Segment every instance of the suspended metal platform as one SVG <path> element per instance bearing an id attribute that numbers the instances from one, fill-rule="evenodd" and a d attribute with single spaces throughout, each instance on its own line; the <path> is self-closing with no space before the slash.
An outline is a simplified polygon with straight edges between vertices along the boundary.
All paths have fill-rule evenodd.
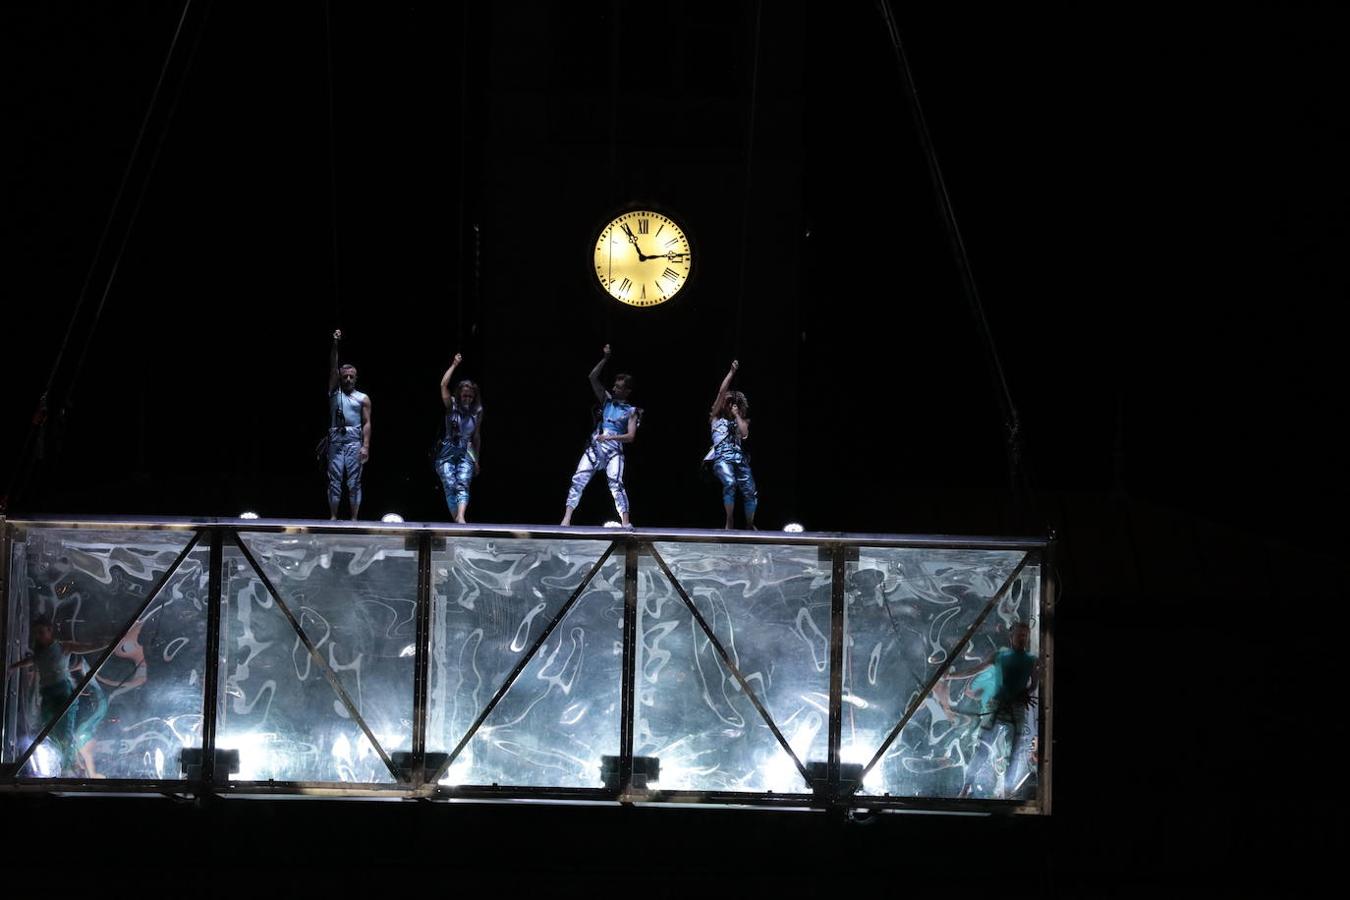
<path id="1" fill-rule="evenodd" d="M 1049 539 L 397 523 L 104 517 L 0 520 L 5 686 L 0 702 L 0 791 L 405 797 L 1047 813 L 1051 810 L 1053 545 Z M 1028 657 L 1010 648 L 1016 623 L 1030 625 Z M 55 644 L 43 647 L 42 623 L 50 621 Z M 1030 671 L 1029 690 L 1005 683 Z"/>

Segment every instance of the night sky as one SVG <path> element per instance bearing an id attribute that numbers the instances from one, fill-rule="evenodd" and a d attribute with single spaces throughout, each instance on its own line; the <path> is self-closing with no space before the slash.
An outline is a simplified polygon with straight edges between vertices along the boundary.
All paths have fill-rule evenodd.
<path id="1" fill-rule="evenodd" d="M 896 18 L 1005 381 L 1022 423 L 1029 503 L 1011 499 L 999 381 L 961 281 L 884 22 L 874 3 L 682 3 L 534 2 L 511 4 L 191 4 L 151 117 L 145 117 L 183 8 L 179 3 L 32 5 L 0 11 L 4 110 L 2 250 L 6 402 L 0 405 L 0 466 L 15 512 L 325 517 L 324 477 L 312 451 L 324 428 L 328 337 L 336 326 L 375 406 L 364 515 L 445 521 L 444 501 L 427 457 L 439 429 L 438 378 L 456 350 L 485 396 L 484 460 L 468 514 L 475 523 L 555 522 L 591 422 L 587 373 L 607 341 L 647 414 L 627 461 L 635 525 L 716 527 L 722 516 L 716 487 L 699 480 L 709 402 L 732 357 L 751 403 L 761 528 L 799 520 L 812 530 L 982 534 L 1066 529 L 1064 497 L 1124 498 L 1276 546 L 1329 556 L 1337 542 L 1331 523 L 1348 498 L 1337 426 L 1346 226 L 1345 12 L 1332 8 L 1182 11 L 1171 6 L 899 9 Z M 590 283 L 589 249 L 608 216 L 646 205 L 683 220 L 698 251 L 696 276 L 675 300 L 659 309 L 624 309 Z M 1226 640 L 1263 607 L 1247 595 L 1229 609 L 1183 614 L 1187 628 Z M 1081 634 L 1110 641 L 1108 623 L 1127 617 L 1126 642 L 1158 640 L 1148 608 L 1084 616 Z M 31 469 L 20 451 L 59 352 L 48 421 Z M 613 517 L 607 493 L 594 483 L 576 514 L 579 525 Z M 1129 707 L 1113 707 L 1125 754 L 1148 753 Z M 1143 672 L 1110 676 L 1111 689 L 1147 695 Z M 1093 856 L 1104 870 L 1127 870 L 1139 849 Z M 1227 831 L 1205 845 L 1217 859 L 1242 842 Z M 1204 755 L 1177 764 L 1204 772 Z"/>

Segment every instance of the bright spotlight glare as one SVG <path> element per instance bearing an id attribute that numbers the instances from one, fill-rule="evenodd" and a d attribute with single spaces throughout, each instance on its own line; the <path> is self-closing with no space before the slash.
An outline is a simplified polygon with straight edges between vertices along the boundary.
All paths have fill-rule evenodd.
<path id="1" fill-rule="evenodd" d="M 789 533 L 800 533 L 804 532 L 804 527 L 799 523 L 793 522 L 785 525 L 782 531 Z"/>
<path id="2" fill-rule="evenodd" d="M 246 511 L 241 513 L 239 517 L 240 519 L 249 520 L 255 520 L 259 518 L 259 515 L 255 512 L 250 511 Z"/>
<path id="3" fill-rule="evenodd" d="M 381 520 L 384 523 L 403 523 L 404 519 L 398 513 L 386 513 Z"/>

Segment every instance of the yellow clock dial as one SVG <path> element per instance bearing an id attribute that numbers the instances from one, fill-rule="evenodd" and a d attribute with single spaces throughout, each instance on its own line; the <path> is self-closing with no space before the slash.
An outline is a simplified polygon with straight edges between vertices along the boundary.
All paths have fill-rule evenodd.
<path id="1" fill-rule="evenodd" d="M 649 210 L 633 210 L 620 215 L 604 227 L 596 240 L 594 252 L 594 271 L 602 289 L 617 300 L 629 305 L 641 307 L 655 306 L 673 298 L 687 282 L 692 266 L 692 255 L 689 241 L 683 229 L 667 216 Z"/>

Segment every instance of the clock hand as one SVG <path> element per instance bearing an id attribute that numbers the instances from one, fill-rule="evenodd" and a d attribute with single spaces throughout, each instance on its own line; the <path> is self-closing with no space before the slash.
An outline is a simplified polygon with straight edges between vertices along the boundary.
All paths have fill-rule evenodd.
<path id="1" fill-rule="evenodd" d="M 625 223 L 622 227 L 629 240 L 633 245 L 641 260 L 646 258 L 642 253 L 638 244 L 638 240 L 631 230 L 630 226 Z"/>
<path id="2" fill-rule="evenodd" d="M 655 259 L 666 258 L 668 254 L 647 255 L 642 252 L 637 238 L 632 232 L 630 227 L 625 223 L 622 227 L 628 238 L 633 245 L 640 261 L 646 261 Z"/>

